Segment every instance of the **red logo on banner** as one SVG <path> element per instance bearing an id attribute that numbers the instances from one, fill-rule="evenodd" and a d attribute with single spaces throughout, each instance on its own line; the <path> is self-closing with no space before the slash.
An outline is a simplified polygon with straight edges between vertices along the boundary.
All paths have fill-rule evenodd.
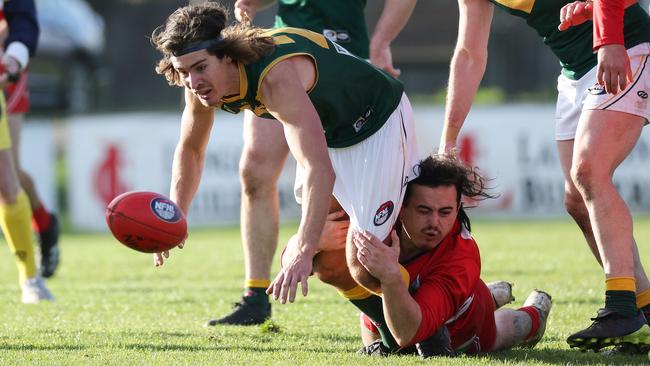
<path id="1" fill-rule="evenodd" d="M 458 146 L 459 148 L 459 158 L 469 166 L 476 166 L 479 155 L 477 138 L 474 135 L 468 134 L 461 136 Z M 499 210 L 509 210 L 513 204 L 514 198 L 514 190 L 510 188 L 501 193 L 498 199 L 496 208 Z M 471 198 L 463 197 L 463 202 L 467 207 L 471 207 L 477 205 L 477 202 Z M 489 178 L 489 175 L 485 176 Z M 491 205 L 486 207 L 492 207 Z"/>
<path id="2" fill-rule="evenodd" d="M 129 191 L 126 185 L 121 179 L 120 173 L 124 162 L 123 162 L 119 148 L 113 144 L 109 144 L 105 151 L 104 157 L 100 162 L 95 171 L 93 184 L 94 186 L 95 193 L 102 202 L 107 205 L 111 202 L 113 198 L 122 193 Z"/>
<path id="3" fill-rule="evenodd" d="M 459 149 L 459 156 L 463 162 L 464 162 L 469 166 L 474 166 L 476 159 L 478 151 L 476 145 L 477 145 L 475 139 L 473 135 L 464 135 L 460 138 Z"/>

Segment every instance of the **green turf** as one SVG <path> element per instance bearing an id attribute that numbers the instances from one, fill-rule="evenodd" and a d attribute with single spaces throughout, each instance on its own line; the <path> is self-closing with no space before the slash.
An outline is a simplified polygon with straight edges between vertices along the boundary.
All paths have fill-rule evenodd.
<path id="1" fill-rule="evenodd" d="M 422 361 L 416 357 L 395 357 L 380 359 L 356 356 L 355 352 L 359 345 L 357 312 L 331 289 L 311 278 L 309 296 L 289 305 L 275 305 L 273 320 L 278 332 L 265 332 L 259 327 L 219 327 L 207 329 L 201 326 L 209 318 L 227 313 L 240 294 L 243 281 L 243 264 L 238 229 L 192 231 L 185 250 L 173 250 L 171 259 L 161 268 L 152 268 L 151 256 L 134 252 L 122 246 L 107 235 L 68 234 L 63 237 L 62 267 L 50 284 L 58 302 L 28 306 L 20 304 L 16 269 L 5 244 L 0 247 L 0 365 L 71 365 L 90 364 L 113 365 L 202 365 L 243 364 L 247 365 L 344 364 L 367 365 L 386 364 L 531 365 L 648 364 L 648 357 L 609 357 L 569 350 L 564 340 L 572 332 L 585 327 L 603 301 L 603 275 L 583 242 L 577 228 L 567 221 L 503 222 L 478 221 L 474 223 L 474 231 L 482 252 L 484 281 L 504 279 L 515 282 L 516 305 L 520 305 L 531 289 L 536 287 L 552 293 L 554 302 L 545 338 L 534 350 L 515 350 L 484 356 Z M 650 250 L 650 218 L 635 222 L 636 237 L 647 267 Z M 285 227 L 281 235 L 281 243 L 288 237 L 293 227 Z"/>

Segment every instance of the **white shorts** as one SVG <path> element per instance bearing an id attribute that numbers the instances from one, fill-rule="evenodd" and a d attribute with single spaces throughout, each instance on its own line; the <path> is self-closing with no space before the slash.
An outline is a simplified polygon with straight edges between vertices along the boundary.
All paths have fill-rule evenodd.
<path id="1" fill-rule="evenodd" d="M 408 98 L 403 94 L 400 103 L 383 126 L 371 136 L 357 144 L 346 148 L 329 148 L 328 151 L 336 177 L 333 193 L 335 197 L 350 217 L 350 227 L 355 230 L 367 230 L 382 240 L 388 237 L 400 210 L 407 183 L 417 177 L 415 166 L 419 163 L 419 159 L 413 114 Z M 294 191 L 297 202 L 301 204 L 302 187 L 304 179 L 304 172 L 298 163 Z"/>
<path id="2" fill-rule="evenodd" d="M 650 43 L 642 43 L 627 50 L 633 74 L 633 81 L 627 88 L 616 95 L 606 93 L 602 87 L 596 84 L 596 77 L 597 67 L 593 68 L 579 80 L 571 80 L 561 74 L 558 78 L 558 99 L 556 107 L 556 140 L 570 140 L 574 139 L 582 110 L 609 110 L 623 112 L 643 117 L 647 120 L 650 118 L 650 106 L 647 101 L 650 93 L 650 63 L 648 59 L 650 55 Z"/>

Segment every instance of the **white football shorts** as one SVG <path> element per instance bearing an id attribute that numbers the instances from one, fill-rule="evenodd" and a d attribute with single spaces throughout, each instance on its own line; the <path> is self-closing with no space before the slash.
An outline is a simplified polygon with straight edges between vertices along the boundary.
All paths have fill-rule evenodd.
<path id="1" fill-rule="evenodd" d="M 575 136 L 580 116 L 583 110 L 609 110 L 623 112 L 643 117 L 647 121 L 650 117 L 650 106 L 647 101 L 650 93 L 650 63 L 648 59 L 650 55 L 650 43 L 642 43 L 627 50 L 633 74 L 633 81 L 622 91 L 615 95 L 606 93 L 603 87 L 599 86 L 596 79 L 597 67 L 593 68 L 579 80 L 571 80 L 561 74 L 558 78 L 558 99 L 556 107 L 556 140 L 573 140 Z"/>
<path id="2" fill-rule="evenodd" d="M 403 94 L 400 103 L 383 126 L 371 136 L 357 144 L 346 148 L 329 148 L 328 151 L 336 177 L 333 194 L 350 218 L 350 228 L 354 230 L 366 230 L 383 240 L 388 237 L 400 210 L 407 183 L 417 177 L 415 166 L 419 163 L 419 157 L 416 139 L 413 112 L 408 98 Z M 304 172 L 298 163 L 294 191 L 297 203 L 301 203 L 302 187 L 304 180 Z"/>

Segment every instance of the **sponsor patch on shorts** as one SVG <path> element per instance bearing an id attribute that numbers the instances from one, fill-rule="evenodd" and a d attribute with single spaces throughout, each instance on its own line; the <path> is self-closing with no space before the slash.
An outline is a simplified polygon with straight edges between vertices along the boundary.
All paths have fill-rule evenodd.
<path id="1" fill-rule="evenodd" d="M 374 219 L 374 225 L 376 226 L 380 226 L 384 224 L 389 219 L 391 215 L 394 210 L 394 205 L 392 201 L 387 201 L 380 206 L 376 212 Z"/>
<path id="2" fill-rule="evenodd" d="M 588 89 L 589 93 L 592 95 L 602 95 L 606 94 L 606 92 L 604 86 L 597 84 L 594 85 L 594 86 Z"/>

